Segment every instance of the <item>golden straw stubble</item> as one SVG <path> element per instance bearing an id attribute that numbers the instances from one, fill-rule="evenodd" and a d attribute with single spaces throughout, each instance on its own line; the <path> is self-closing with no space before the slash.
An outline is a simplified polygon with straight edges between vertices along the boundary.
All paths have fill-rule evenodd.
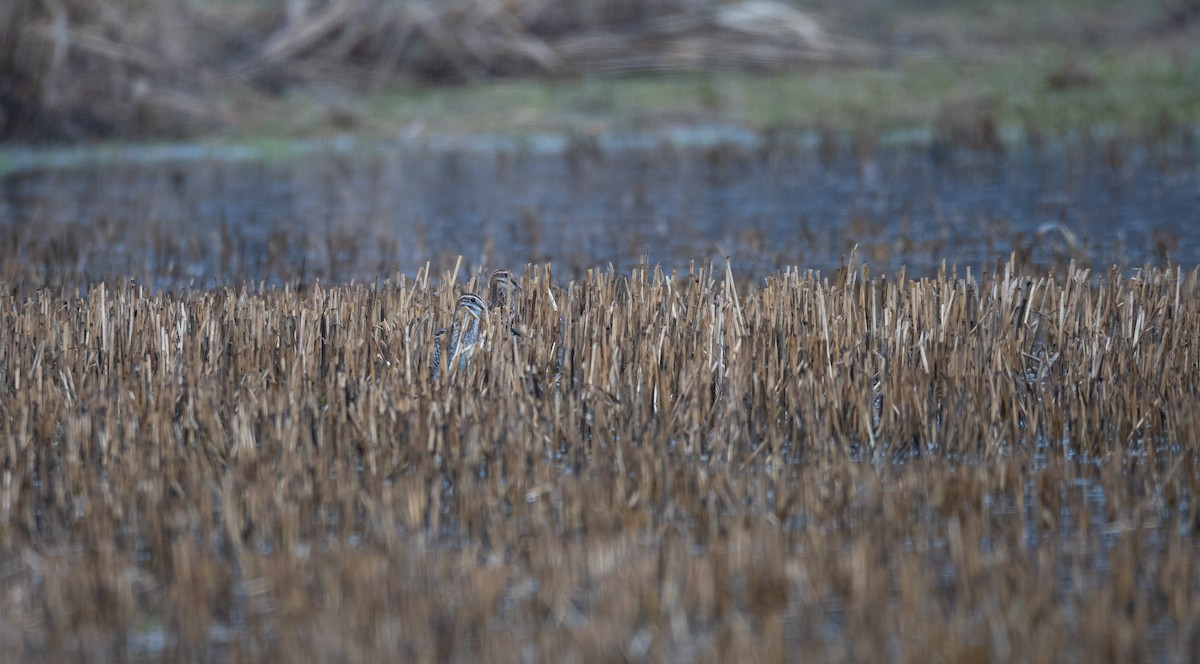
<path id="1" fill-rule="evenodd" d="M 1024 659 L 1059 653 L 1140 659 L 1185 656 L 1200 617 L 1195 549 L 1200 319 L 1196 272 L 1151 268 L 1133 274 L 1028 274 L 1010 264 L 986 275 L 881 278 L 856 265 L 825 275 L 788 269 L 757 285 L 738 285 L 727 267 L 672 274 L 649 268 L 556 284 L 547 268 L 526 267 L 500 307 L 478 307 L 468 360 L 431 381 L 436 332 L 452 326 L 456 299 L 485 282 L 483 275 L 439 289 L 426 279 L 392 285 L 153 293 L 127 283 L 0 297 L 0 647 L 15 660 L 80 656 L 157 657 L 165 652 L 285 660 L 604 658 L 725 660 L 736 655 L 778 660 L 802 651 L 823 659 L 929 658 Z"/>

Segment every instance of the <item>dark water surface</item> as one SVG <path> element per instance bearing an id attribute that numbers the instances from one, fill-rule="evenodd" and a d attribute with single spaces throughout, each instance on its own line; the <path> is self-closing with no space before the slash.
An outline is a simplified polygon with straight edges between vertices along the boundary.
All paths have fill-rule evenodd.
<path id="1" fill-rule="evenodd" d="M 21 156 L 0 183 L 0 220 L 8 280 L 30 273 L 35 280 L 135 277 L 165 287 L 306 279 L 371 281 L 399 273 L 412 275 L 428 261 L 437 269 L 449 268 L 460 253 L 469 269 L 553 261 L 561 274 L 611 264 L 620 270 L 646 261 L 684 270 L 691 261 L 731 261 L 738 275 L 756 279 L 786 265 L 828 270 L 853 248 L 873 269 L 926 274 L 943 263 L 986 268 L 1014 250 L 1037 265 L 1050 266 L 1073 258 L 1098 268 L 1173 261 L 1187 268 L 1200 264 L 1200 147 L 1092 140 L 984 153 L 912 143 L 864 149 L 811 138 L 779 139 L 733 130 L 601 138 L 350 140 L 310 144 L 278 155 L 248 148 L 148 147 L 92 159 L 85 153 Z"/>

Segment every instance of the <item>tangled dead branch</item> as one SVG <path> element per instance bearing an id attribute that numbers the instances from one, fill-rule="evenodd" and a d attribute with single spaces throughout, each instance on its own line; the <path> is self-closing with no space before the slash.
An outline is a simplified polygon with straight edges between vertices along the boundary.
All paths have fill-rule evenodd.
<path id="1" fill-rule="evenodd" d="M 757 0 L 728 4 L 707 0 L 677 0 L 649 5 L 631 0 L 455 0 L 451 2 L 367 0 L 316 0 L 269 3 L 265 9 L 218 1 L 203 5 L 176 0 L 149 3 L 138 0 L 12 0 L 0 6 L 0 139 L 76 139 L 94 136 L 170 135 L 237 121 L 220 103 L 221 93 L 237 88 L 268 94 L 329 80 L 362 88 L 399 79 L 432 82 L 533 75 L 561 76 L 592 72 L 620 73 L 656 70 L 745 69 L 766 70 L 859 57 L 861 50 L 825 31 L 814 19 L 784 4 Z"/>

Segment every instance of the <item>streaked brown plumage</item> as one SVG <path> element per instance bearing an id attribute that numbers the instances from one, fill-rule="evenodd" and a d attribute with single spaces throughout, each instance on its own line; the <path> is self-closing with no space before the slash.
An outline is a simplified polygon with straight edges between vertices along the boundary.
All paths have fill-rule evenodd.
<path id="1" fill-rule="evenodd" d="M 508 269 L 500 269 L 493 271 L 489 278 L 487 303 L 475 293 L 465 293 L 457 299 L 451 326 L 448 354 L 450 363 L 458 357 L 460 369 L 465 366 L 466 360 L 479 342 L 481 324 L 488 310 L 498 310 L 503 322 L 516 337 L 522 336 L 515 326 L 517 318 L 517 303 L 513 293 L 521 290 L 520 284 Z M 442 356 L 441 337 L 448 331 L 444 328 L 435 333 L 432 363 L 432 376 L 436 381 L 440 373 Z"/>
<path id="2" fill-rule="evenodd" d="M 457 299 L 451 330 L 450 343 L 448 353 L 449 362 L 459 359 L 459 368 L 465 366 L 466 359 L 474 349 L 479 340 L 480 322 L 486 310 L 485 302 L 475 293 L 465 293 Z M 440 340 L 436 338 L 445 332 L 444 328 L 435 335 L 434 353 L 432 373 L 435 381 L 439 375 L 441 360 L 441 349 Z"/>
<path id="3" fill-rule="evenodd" d="M 502 320 L 516 336 L 521 336 L 515 326 L 517 322 L 517 301 L 513 295 L 514 291 L 521 291 L 522 287 L 509 270 L 505 269 L 497 269 L 491 275 L 489 281 L 489 297 L 488 301 L 489 309 L 500 311 Z"/>

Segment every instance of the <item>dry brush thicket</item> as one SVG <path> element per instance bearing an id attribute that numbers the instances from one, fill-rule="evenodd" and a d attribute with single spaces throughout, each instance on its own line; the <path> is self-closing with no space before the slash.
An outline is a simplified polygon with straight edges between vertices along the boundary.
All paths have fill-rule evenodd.
<path id="1" fill-rule="evenodd" d="M 557 284 L 547 267 L 525 268 L 514 336 L 493 311 L 470 363 L 431 379 L 431 348 L 458 294 L 478 281 L 432 289 L 426 278 L 381 285 L 156 293 L 128 284 L 0 298 L 0 647 L 7 661 L 45 658 L 318 661 L 576 661 L 923 660 L 1121 660 L 1191 657 L 1200 633 L 1195 443 L 1200 422 L 1200 303 L 1196 272 L 1151 268 L 1132 274 L 1027 274 L 1009 264 L 988 275 L 880 278 L 850 266 L 828 277 L 791 271 L 738 291 L 728 271 L 593 273 L 577 282 Z"/>
<path id="2" fill-rule="evenodd" d="M 780 2 L 719 3 L 714 0 L 675 0 L 647 3 L 630 0 L 511 1 L 471 0 L 296 0 L 259 2 L 174 0 L 8 0 L 0 6 L 0 139 L 76 139 L 93 136 L 157 136 L 187 133 L 237 121 L 255 106 L 232 103 L 234 99 L 286 92 L 290 88 L 315 83 L 357 90 L 394 80 L 453 81 L 531 74 L 553 76 L 662 70 L 769 69 L 860 57 L 862 49 L 828 33 L 813 19 Z"/>

